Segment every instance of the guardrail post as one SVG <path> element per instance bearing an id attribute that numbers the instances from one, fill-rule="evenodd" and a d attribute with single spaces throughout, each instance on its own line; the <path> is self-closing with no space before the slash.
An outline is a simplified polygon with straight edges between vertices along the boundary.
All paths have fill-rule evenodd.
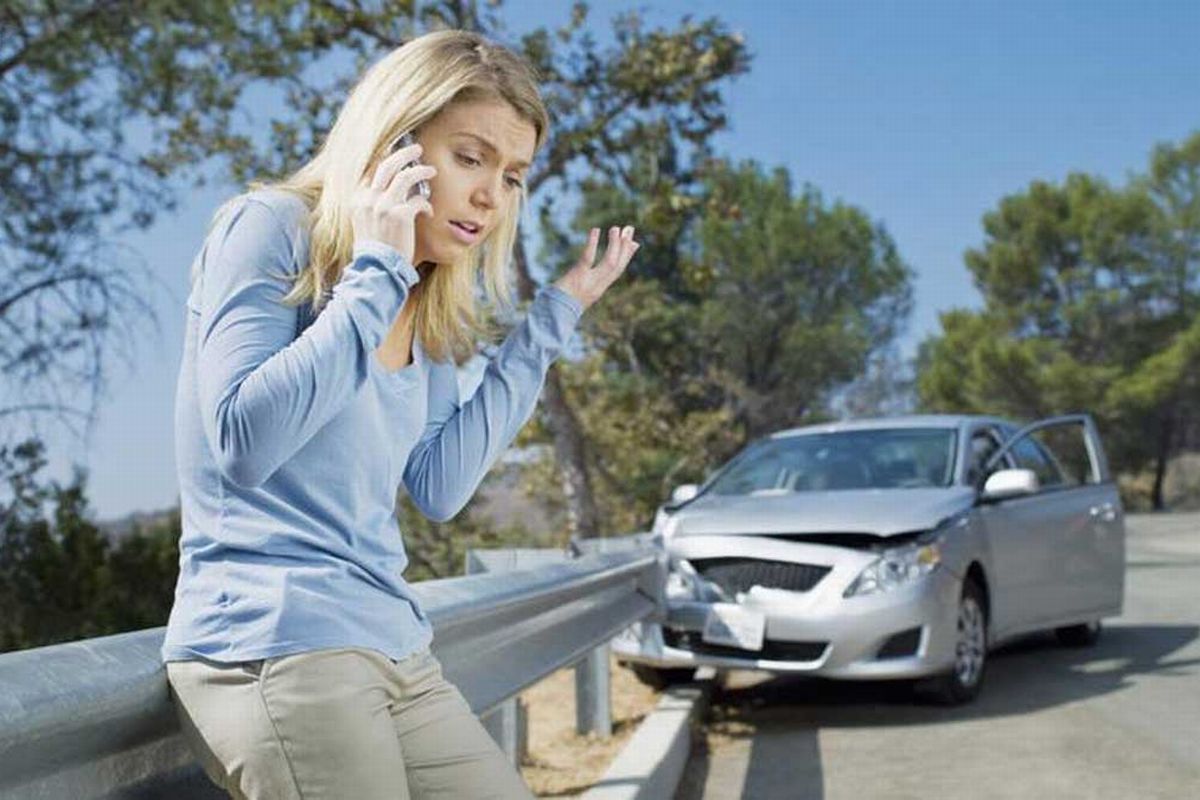
<path id="1" fill-rule="evenodd" d="M 481 722 L 492 737 L 500 746 L 514 767 L 519 767 L 527 755 L 528 741 L 528 719 L 526 706 L 519 696 L 515 696 L 502 702 L 492 711 L 481 717 Z"/>
<path id="2" fill-rule="evenodd" d="M 512 765 L 518 768 L 528 754 L 528 717 L 526 705 L 519 696 L 513 696 L 501 702 L 491 711 L 480 717 L 481 722 L 506 755 Z M 465 559 L 465 571 L 468 575 L 488 572 L 487 553 L 478 554 L 473 550 L 468 550 Z M 507 568 L 516 569 L 520 563 L 517 551 L 505 551 L 502 556 L 499 552 L 490 554 L 508 561 Z M 547 557 L 543 555 L 540 559 L 546 561 Z"/>
<path id="3" fill-rule="evenodd" d="M 609 648 L 607 643 L 592 650 L 575 666 L 576 704 L 576 729 L 580 735 L 593 734 L 606 738 L 612 735 L 611 702 L 611 679 L 609 667 Z"/>

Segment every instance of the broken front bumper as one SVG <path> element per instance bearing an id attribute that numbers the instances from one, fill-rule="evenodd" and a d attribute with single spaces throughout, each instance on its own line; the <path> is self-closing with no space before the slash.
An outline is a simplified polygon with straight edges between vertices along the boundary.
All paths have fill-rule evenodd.
<path id="1" fill-rule="evenodd" d="M 949 668 L 953 662 L 961 579 L 944 565 L 903 587 L 862 596 L 844 597 L 847 588 L 875 557 L 872 552 L 832 546 L 771 540 L 756 537 L 698 536 L 672 541 L 672 557 L 693 563 L 715 558 L 754 560 L 829 568 L 807 592 L 758 587 L 737 595 L 738 605 L 765 616 L 764 638 L 760 651 L 704 641 L 703 633 L 712 603 L 689 598 L 669 598 L 666 623 L 641 622 L 620 633 L 611 644 L 618 659 L 667 668 L 709 665 L 716 667 L 754 669 L 852 679 L 910 678 L 931 675 Z"/>

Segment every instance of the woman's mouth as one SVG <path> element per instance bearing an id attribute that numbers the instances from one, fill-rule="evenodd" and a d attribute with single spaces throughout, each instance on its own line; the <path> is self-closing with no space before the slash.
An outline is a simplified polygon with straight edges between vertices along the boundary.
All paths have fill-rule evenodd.
<path id="1" fill-rule="evenodd" d="M 475 223 L 459 221 L 451 221 L 449 224 L 453 231 L 455 236 L 461 241 L 467 244 L 474 244 L 479 238 L 483 228 Z"/>

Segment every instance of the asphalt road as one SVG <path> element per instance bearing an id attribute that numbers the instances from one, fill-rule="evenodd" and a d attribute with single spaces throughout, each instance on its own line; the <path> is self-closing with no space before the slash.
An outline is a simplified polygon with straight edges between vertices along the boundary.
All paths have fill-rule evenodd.
<path id="1" fill-rule="evenodd" d="M 840 683 L 735 671 L 715 693 L 704 736 L 699 736 L 675 800 L 771 799 L 870 800 L 877 798 L 1090 798 L 1097 799 L 1200 798 L 1200 514 L 1130 516 L 1127 521 L 1128 565 L 1124 616 L 1108 620 L 1100 642 L 1088 649 L 1059 647 L 1052 635 L 1036 635 L 993 652 L 981 697 L 968 707 L 949 708 L 921 705 L 903 685 Z"/>

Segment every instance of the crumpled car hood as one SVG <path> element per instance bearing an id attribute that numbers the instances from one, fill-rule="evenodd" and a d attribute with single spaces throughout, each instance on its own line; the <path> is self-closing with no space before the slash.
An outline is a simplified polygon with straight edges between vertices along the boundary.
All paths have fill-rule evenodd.
<path id="1" fill-rule="evenodd" d="M 715 535 L 805 533 L 865 533 L 886 536 L 931 528 L 948 516 L 969 507 L 974 502 L 974 491 L 968 487 L 956 486 L 943 488 L 849 490 L 818 492 L 791 492 L 775 495 L 723 496 L 703 496 L 689 503 L 674 515 L 679 518 L 675 535 Z"/>

